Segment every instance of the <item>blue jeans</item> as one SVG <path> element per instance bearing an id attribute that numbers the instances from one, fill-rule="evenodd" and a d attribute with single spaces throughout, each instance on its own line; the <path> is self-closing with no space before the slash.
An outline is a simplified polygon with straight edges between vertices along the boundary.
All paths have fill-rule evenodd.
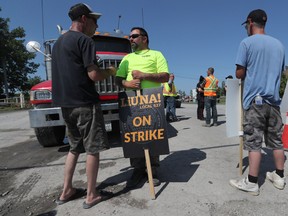
<path id="1" fill-rule="evenodd" d="M 217 97 L 215 96 L 216 97 L 205 96 L 205 101 L 206 117 L 206 124 L 210 124 L 211 122 L 211 108 L 212 110 L 213 123 L 217 123 L 217 111 L 216 107 Z"/>
<path id="2" fill-rule="evenodd" d="M 176 116 L 175 101 L 175 98 L 171 96 L 168 96 L 167 99 L 166 109 L 166 113 L 167 113 L 171 112 L 169 113 L 172 114 L 173 119 L 174 119 L 178 118 Z"/>

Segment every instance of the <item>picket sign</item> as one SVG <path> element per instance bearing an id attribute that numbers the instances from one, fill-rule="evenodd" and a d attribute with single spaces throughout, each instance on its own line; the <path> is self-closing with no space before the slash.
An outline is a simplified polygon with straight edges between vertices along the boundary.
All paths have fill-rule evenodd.
<path id="1" fill-rule="evenodd" d="M 141 90 L 120 92 L 118 97 L 119 103 L 119 117 L 120 121 L 121 135 L 124 157 L 127 158 L 138 158 L 142 157 L 145 158 L 151 196 L 155 200 L 155 192 L 153 182 L 153 177 L 150 156 L 157 156 L 165 154 L 169 154 L 169 149 L 167 131 L 167 124 L 165 116 L 164 103 L 162 91 L 161 87 L 157 88 L 143 89 Z"/>
<path id="2" fill-rule="evenodd" d="M 237 79 L 227 79 L 226 83 L 227 87 L 226 100 L 226 131 L 227 137 L 234 137 L 238 136 L 239 138 L 239 172 L 240 176 L 242 175 L 243 171 L 243 119 L 242 98 L 242 87 L 243 83 L 241 83 L 241 81 Z"/>

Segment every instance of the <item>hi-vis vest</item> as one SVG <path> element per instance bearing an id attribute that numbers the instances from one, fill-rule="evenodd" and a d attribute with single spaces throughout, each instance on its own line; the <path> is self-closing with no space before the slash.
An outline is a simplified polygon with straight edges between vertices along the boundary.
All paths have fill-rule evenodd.
<path id="1" fill-rule="evenodd" d="M 205 78 L 206 82 L 204 89 L 204 96 L 217 96 L 217 92 L 218 80 L 212 75 L 209 76 Z"/>
<path id="2" fill-rule="evenodd" d="M 170 88 L 168 83 L 164 83 L 163 88 L 163 95 L 166 96 L 175 96 L 173 97 L 177 96 L 176 88 L 173 82 L 172 85 L 172 89 Z"/>

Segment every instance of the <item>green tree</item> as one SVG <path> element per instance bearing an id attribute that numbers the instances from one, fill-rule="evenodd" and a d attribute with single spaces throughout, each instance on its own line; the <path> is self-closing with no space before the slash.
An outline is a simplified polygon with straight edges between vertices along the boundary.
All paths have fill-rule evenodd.
<path id="1" fill-rule="evenodd" d="M 187 96 L 186 95 L 185 91 L 180 90 L 178 91 L 179 95 L 181 95 L 183 97 Z"/>
<path id="2" fill-rule="evenodd" d="M 29 53 L 25 48 L 24 42 L 25 32 L 22 27 L 18 27 L 10 31 L 9 30 L 9 26 L 10 18 L 0 18 L 0 60 L 1 58 L 0 67 L 0 94 L 3 94 L 5 90 L 5 74 L 6 72 L 8 90 L 11 95 L 18 91 L 27 91 L 28 85 L 27 84 L 29 79 L 28 75 L 33 74 L 36 72 L 39 65 L 30 61 L 35 58 L 35 53 Z"/>
<path id="3" fill-rule="evenodd" d="M 26 90 L 21 91 L 26 95 L 28 95 L 31 88 L 35 85 L 44 81 L 45 80 L 42 80 L 40 76 L 36 76 L 32 77 L 29 76 L 24 88 Z"/>

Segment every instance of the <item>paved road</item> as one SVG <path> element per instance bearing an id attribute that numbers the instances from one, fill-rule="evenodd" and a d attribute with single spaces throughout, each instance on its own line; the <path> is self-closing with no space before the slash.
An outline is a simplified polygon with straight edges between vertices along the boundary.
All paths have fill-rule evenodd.
<path id="1" fill-rule="evenodd" d="M 161 165 L 159 173 L 162 184 L 155 189 L 156 195 L 156 200 L 152 200 L 149 193 L 149 185 L 145 182 L 136 189 L 129 191 L 125 190 L 125 183 L 131 174 L 131 170 L 128 159 L 123 158 L 123 152 L 119 143 L 113 139 L 113 148 L 101 154 L 101 162 L 98 181 L 100 188 L 115 193 L 114 197 L 88 210 L 82 209 L 83 199 L 75 200 L 59 207 L 53 202 L 57 197 L 62 187 L 64 162 L 67 149 L 66 146 L 43 148 L 38 144 L 28 123 L 27 112 L 19 112 L 19 116 L 9 117 L 4 114 L 0 114 L 0 143 L 0 195 L 0 215 L 85 215 L 123 215 L 127 216 L 142 215 L 153 215 L 157 216 L 172 215 L 204 215 L 287 215 L 288 204 L 287 187 L 282 191 L 275 189 L 271 183 L 265 181 L 265 172 L 274 169 L 270 151 L 264 148 L 260 176 L 260 195 L 256 197 L 236 190 L 227 184 L 230 178 L 239 178 L 239 138 L 227 138 L 225 132 L 225 106 L 218 104 L 218 110 L 220 125 L 216 127 L 206 128 L 202 127 L 203 122 L 196 120 L 196 105 L 188 104 L 183 104 L 181 108 L 177 109 L 177 114 L 181 121 L 168 124 L 170 154 L 161 156 Z M 85 187 L 86 178 L 85 171 L 85 155 L 82 155 L 77 166 L 74 180 L 77 186 Z M 244 175 L 247 175 L 247 153 L 244 152 L 243 166 Z M 13 127 L 8 123 L 11 119 L 18 123 Z"/>
<path id="2" fill-rule="evenodd" d="M 1 138 L 0 143 L 0 148 L 7 147 L 13 145 L 13 144 L 25 141 L 35 137 L 34 131 L 30 128 L 28 112 L 27 110 L 23 110 L 25 111 L 4 112 L 0 112 L 0 120 L 1 124 L 0 125 Z"/>

